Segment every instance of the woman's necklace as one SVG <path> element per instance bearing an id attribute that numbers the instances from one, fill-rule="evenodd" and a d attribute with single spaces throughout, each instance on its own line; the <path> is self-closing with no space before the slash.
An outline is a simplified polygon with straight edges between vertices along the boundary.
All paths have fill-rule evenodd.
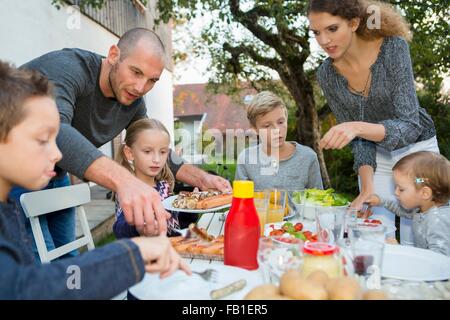
<path id="1" fill-rule="evenodd" d="M 361 91 L 357 90 L 350 85 L 350 82 L 348 85 L 353 92 L 361 96 L 366 96 L 367 90 L 368 89 L 367 87 L 369 83 L 369 81 L 372 75 L 372 71 L 373 70 L 369 69 L 369 75 L 367 77 L 366 84 L 364 85 L 364 89 Z"/>
<path id="2" fill-rule="evenodd" d="M 371 69 L 369 67 L 369 73 L 363 90 L 361 91 L 359 91 L 355 89 L 348 83 L 348 85 L 352 91 L 359 95 L 364 96 L 366 96 L 366 93 L 368 88 L 368 84 L 371 77 L 372 73 Z"/>

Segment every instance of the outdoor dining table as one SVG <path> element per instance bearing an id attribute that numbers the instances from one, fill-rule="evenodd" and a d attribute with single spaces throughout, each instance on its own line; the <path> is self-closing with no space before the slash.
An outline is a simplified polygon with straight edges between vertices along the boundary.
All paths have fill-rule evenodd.
<path id="1" fill-rule="evenodd" d="M 209 290 L 224 286 L 231 281 L 240 278 L 245 278 L 247 282 L 247 286 L 241 291 L 224 298 L 227 299 L 242 299 L 250 290 L 256 286 L 264 283 L 263 275 L 261 268 L 251 271 L 234 267 L 225 266 L 223 261 L 192 258 L 185 259 L 190 265 L 193 270 L 204 270 L 207 268 L 217 269 L 223 282 L 214 285 L 198 277 L 187 285 L 191 285 L 195 287 L 186 288 L 186 296 L 181 289 L 177 294 L 167 294 L 166 289 L 171 289 L 170 282 L 165 286 L 158 287 L 161 283 L 155 274 L 151 276 L 147 274 L 141 282 L 130 289 L 130 291 L 137 299 L 210 299 Z M 434 282 L 424 281 L 410 281 L 394 279 L 382 279 L 382 288 L 389 291 L 392 298 L 405 299 L 450 299 L 450 281 L 438 281 Z M 216 237 L 220 235 L 224 234 L 224 226 L 227 212 L 213 212 L 202 214 L 197 223 L 197 226 L 205 229 L 207 233 Z M 404 247 L 399 245 L 390 247 L 396 247 L 400 250 L 408 250 Z M 177 271 L 180 277 L 187 278 L 181 271 Z M 294 218 L 290 221 L 295 222 L 298 220 Z M 192 292 L 196 293 L 194 295 L 190 294 Z"/>
<path id="2" fill-rule="evenodd" d="M 223 261 L 217 260 L 207 260 L 203 258 L 185 258 L 193 270 L 200 271 L 211 268 L 217 270 L 218 281 L 212 282 L 206 281 L 199 276 L 194 275 L 189 278 L 180 271 L 177 271 L 175 282 L 179 287 L 181 280 L 187 280 L 186 284 L 189 288 L 182 286 L 178 292 L 169 293 L 165 291 L 166 287 L 163 282 L 158 279 L 156 275 L 151 275 L 147 274 L 141 282 L 130 289 L 130 293 L 136 298 L 145 300 L 152 299 L 210 299 L 209 293 L 214 289 L 223 287 L 237 280 L 246 279 L 246 286 L 240 291 L 226 297 L 226 299 L 241 299 L 254 287 L 264 283 L 262 274 L 259 269 L 251 271 L 235 267 L 225 266 Z M 226 215 L 227 212 L 217 212 L 203 213 L 199 218 L 197 222 L 197 227 L 205 229 L 208 234 L 215 237 L 223 235 Z M 171 287 L 168 279 L 167 288 Z M 185 296 L 182 289 L 186 289 L 186 294 Z M 157 288 L 150 290 L 152 286 Z"/>

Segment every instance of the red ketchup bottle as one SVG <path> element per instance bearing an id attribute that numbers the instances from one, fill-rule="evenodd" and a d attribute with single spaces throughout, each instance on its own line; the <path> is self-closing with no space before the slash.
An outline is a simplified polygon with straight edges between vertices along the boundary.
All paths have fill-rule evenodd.
<path id="1" fill-rule="evenodd" d="M 258 268 L 257 257 L 257 253 L 260 234 L 260 228 L 259 219 L 255 208 L 253 199 L 254 193 L 254 185 L 253 181 L 233 181 L 233 197 L 232 204 L 225 223 L 224 242 L 224 264 L 238 267 L 250 270 L 254 270 Z"/>

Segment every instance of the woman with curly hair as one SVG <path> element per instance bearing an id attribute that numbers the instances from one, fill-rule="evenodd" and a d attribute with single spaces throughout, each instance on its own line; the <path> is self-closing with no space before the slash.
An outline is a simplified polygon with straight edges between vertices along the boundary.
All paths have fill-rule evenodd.
<path id="1" fill-rule="evenodd" d="M 318 69 L 317 75 L 318 81 L 331 108 L 339 123 L 331 128 L 321 140 L 320 146 L 325 149 L 340 149 L 350 144 L 354 158 L 354 168 L 359 176 L 360 193 L 351 205 L 359 209 L 372 193 L 377 193 L 386 198 L 394 197 L 394 184 L 392 178 L 392 167 L 399 160 L 408 154 L 418 151 L 431 151 L 439 153 L 434 124 L 431 118 L 419 104 L 416 93 L 408 42 L 412 37 L 409 26 L 402 17 L 391 5 L 381 2 L 358 0 L 311 0 L 308 9 L 310 28 L 320 46 L 329 56 Z M 412 244 L 411 222 L 402 219 L 400 236 L 402 244 Z M 375 208 L 374 213 L 386 224 L 395 224 L 395 215 L 383 208 Z"/>

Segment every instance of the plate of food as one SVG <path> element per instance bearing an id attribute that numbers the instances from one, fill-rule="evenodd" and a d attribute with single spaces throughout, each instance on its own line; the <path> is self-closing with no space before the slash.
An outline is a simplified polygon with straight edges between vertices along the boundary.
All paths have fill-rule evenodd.
<path id="1" fill-rule="evenodd" d="M 176 195 L 167 198 L 162 202 L 165 209 L 172 211 L 179 211 L 193 213 L 202 213 L 218 211 L 231 207 L 232 198 L 232 194 L 226 193 L 222 193 L 218 191 L 201 191 L 195 190 L 191 192 L 183 191 Z"/>
<path id="2" fill-rule="evenodd" d="M 201 272 L 207 269 L 211 269 L 215 270 L 218 276 L 216 282 L 206 281 L 196 274 L 189 276 L 181 271 L 177 271 L 170 276 L 164 279 L 160 279 L 158 274 L 152 274 L 146 273 L 142 281 L 129 289 L 130 293 L 140 300 L 184 300 L 186 299 L 199 300 L 224 299 L 229 300 L 241 300 L 254 287 L 263 283 L 263 280 L 259 271 L 250 271 L 240 268 L 218 264 L 212 264 L 206 262 L 190 265 L 193 271 Z"/>
<path id="3" fill-rule="evenodd" d="M 268 237 L 279 236 L 277 237 L 293 238 L 300 239 L 304 241 L 317 241 L 317 237 L 315 224 L 310 222 L 306 222 L 302 223 L 300 222 L 278 222 L 276 223 L 270 223 L 265 225 L 264 235 Z"/>
<path id="4" fill-rule="evenodd" d="M 199 228 L 192 223 L 189 227 L 188 231 L 181 236 L 169 238 L 174 249 L 184 258 L 192 258 L 210 260 L 215 260 L 224 261 L 224 237 L 223 235 L 215 237 L 207 233 L 205 229 Z"/>
<path id="5" fill-rule="evenodd" d="M 356 221 L 357 224 L 366 227 L 372 227 L 376 228 L 377 226 L 381 225 L 385 226 L 386 230 L 385 229 L 385 234 L 390 237 L 395 237 L 395 234 L 396 228 L 394 225 L 384 222 L 383 222 L 382 218 L 375 219 L 373 218 L 357 218 Z"/>

